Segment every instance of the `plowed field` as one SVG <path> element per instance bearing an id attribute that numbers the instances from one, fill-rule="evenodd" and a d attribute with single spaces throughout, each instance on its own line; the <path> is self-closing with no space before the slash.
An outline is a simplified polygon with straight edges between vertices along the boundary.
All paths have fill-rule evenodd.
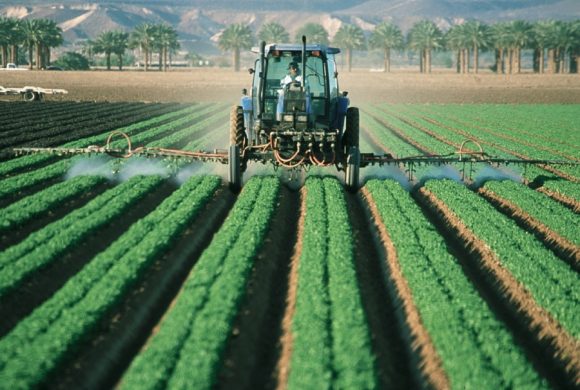
<path id="1" fill-rule="evenodd" d="M 482 168 L 461 180 L 460 167 L 418 167 L 411 180 L 394 166 L 361 169 L 363 184 L 358 194 L 345 192 L 340 174 L 318 170 L 294 179 L 266 167 L 252 168 L 239 195 L 231 192 L 223 180 L 226 166 L 132 158 L 122 161 L 106 156 L 13 155 L 10 148 L 22 146 L 62 146 L 77 148 L 104 144 L 111 130 L 120 130 L 131 136 L 132 144 L 195 150 L 227 147 L 230 99 L 207 96 L 189 103 L 145 103 L 137 101 L 95 102 L 49 99 L 42 103 L 0 102 L 0 383 L 2 388 L 286 388 L 299 389 L 322 388 L 571 388 L 580 386 L 580 170 L 579 166 Z M 422 104 L 364 98 L 359 105 L 361 112 L 361 150 L 398 156 L 452 153 L 466 137 L 478 142 L 488 153 L 507 158 L 580 160 L 580 104 Z M 115 90 L 111 87 L 99 90 L 103 97 Z M 459 87 L 459 96 L 476 96 Z M 123 140 L 114 138 L 113 145 L 122 146 Z"/>

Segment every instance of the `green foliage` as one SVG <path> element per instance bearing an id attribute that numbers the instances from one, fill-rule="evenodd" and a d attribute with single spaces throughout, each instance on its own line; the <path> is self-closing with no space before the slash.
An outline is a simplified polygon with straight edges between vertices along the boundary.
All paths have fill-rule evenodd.
<path id="1" fill-rule="evenodd" d="M 271 22 L 263 25 L 258 34 L 259 41 L 264 41 L 267 43 L 285 43 L 289 42 L 289 35 L 285 28 L 280 24 L 275 22 Z"/>
<path id="2" fill-rule="evenodd" d="M 444 241 L 411 197 L 399 184 L 391 180 L 371 180 L 366 185 L 378 209 L 383 223 L 395 247 L 397 260 L 425 327 L 441 359 L 452 388 L 548 388 L 547 383 L 535 373 L 533 366 L 514 340 L 510 332 L 496 317 L 465 274 L 457 260 L 448 253 Z"/>
<path id="3" fill-rule="evenodd" d="M 306 23 L 304 26 L 300 27 L 296 33 L 295 38 L 295 42 L 297 43 L 302 41 L 302 36 L 306 36 L 308 42 L 312 43 L 316 43 L 328 45 L 329 43 L 329 36 L 327 31 L 322 25 L 314 23 Z"/>
<path id="4" fill-rule="evenodd" d="M 178 388 L 210 388 L 216 385 L 216 376 L 222 364 L 222 355 L 232 330 L 232 326 L 245 293 L 247 281 L 259 250 L 262 244 L 276 205 L 279 183 L 276 177 L 254 177 L 247 183 L 228 217 L 198 261 L 193 271 L 185 283 L 175 305 L 165 317 L 158 332 L 145 349 L 136 358 L 122 379 L 120 388 L 131 388 L 150 389 L 163 387 Z"/>
<path id="5" fill-rule="evenodd" d="M 59 66 L 67 70 L 90 70 L 89 61 L 86 57 L 79 53 L 71 52 L 66 52 L 60 56 L 59 56 L 58 60 L 53 63 L 54 65 Z"/>
<path id="6" fill-rule="evenodd" d="M 448 180 L 431 180 L 426 183 L 426 188 L 442 200 L 463 223 L 497 255 L 502 264 L 531 294 L 537 303 L 546 310 L 575 338 L 580 337 L 580 324 L 577 320 L 577 308 L 580 303 L 580 276 L 567 264 L 558 258 L 531 235 L 520 229 L 515 222 L 499 212 L 483 199 L 462 185 Z"/>
<path id="7" fill-rule="evenodd" d="M 0 341 L 0 379 L 4 385 L 16 388 L 30 388 L 42 382 L 74 348 L 77 343 L 91 331 L 107 312 L 117 305 L 137 279 L 152 263 L 157 256 L 170 247 L 175 237 L 186 228 L 220 184 L 220 178 L 208 176 L 193 178 L 176 191 L 148 216 L 132 225 L 130 229 L 102 253 L 97 256 L 52 297 L 18 325 Z M 141 178 L 140 181 L 152 183 L 159 178 Z"/>
<path id="8" fill-rule="evenodd" d="M 295 314 L 292 323 L 293 344 L 288 388 L 293 389 L 316 388 L 377 388 L 377 382 L 368 326 L 361 302 L 354 263 L 352 234 L 342 187 L 336 179 L 310 177 L 306 183 L 306 216 L 304 227 L 302 253 L 299 263 Z"/>

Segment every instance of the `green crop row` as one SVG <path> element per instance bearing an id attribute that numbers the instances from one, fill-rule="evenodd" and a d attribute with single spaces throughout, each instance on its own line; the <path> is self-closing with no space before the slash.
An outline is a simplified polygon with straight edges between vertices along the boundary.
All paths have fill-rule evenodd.
<path id="1" fill-rule="evenodd" d="M 45 266 L 56 259 L 67 250 L 75 246 L 88 235 L 118 217 L 131 206 L 137 202 L 150 191 L 162 183 L 163 178 L 156 176 L 137 176 L 126 182 L 121 184 L 97 197 L 83 207 L 72 212 L 66 216 L 29 235 L 26 239 L 0 253 L 0 297 L 5 295 L 8 291 L 16 287 L 25 278 L 40 268 Z"/>
<path id="2" fill-rule="evenodd" d="M 520 229 L 515 222 L 496 210 L 486 201 L 462 185 L 448 180 L 434 180 L 426 182 L 425 187 L 446 204 L 459 219 L 496 254 L 505 268 L 528 290 L 539 305 L 551 313 L 556 320 L 575 338 L 580 337 L 580 323 L 577 319 L 577 309 L 580 304 L 580 276 L 567 264 L 558 258 L 532 235 Z"/>
<path id="3" fill-rule="evenodd" d="M 389 257 L 395 255 L 404 278 L 409 287 L 414 304 L 442 362 L 443 367 L 452 388 L 532 388 L 547 387 L 514 341 L 510 333 L 489 308 L 466 276 L 457 260 L 448 253 L 444 241 L 408 193 L 397 183 L 391 180 L 381 181 L 372 179 L 366 186 L 380 214 L 381 222 L 385 227 L 395 247 L 396 255 L 389 253 Z"/>
<path id="4" fill-rule="evenodd" d="M 61 203 L 77 196 L 81 194 L 100 183 L 104 182 L 105 178 L 94 176 L 80 176 L 69 181 L 56 184 L 43 191 L 20 200 L 1 210 L 0 219 L 0 232 L 4 232 L 28 221 L 46 212 L 52 208 L 58 207 Z"/>
<path id="5" fill-rule="evenodd" d="M 293 336 L 288 389 L 322 388 L 348 388 L 357 389 L 374 388 L 378 386 L 366 315 L 363 309 L 354 262 L 353 238 L 342 187 L 336 179 L 309 177 L 306 182 L 306 214 L 302 239 L 303 243 L 298 269 L 298 284 L 295 309 L 291 330 Z"/>
<path id="6" fill-rule="evenodd" d="M 195 105 L 194 106 L 157 116 L 147 120 L 141 121 L 131 125 L 117 129 L 116 130 L 132 135 L 139 131 L 166 121 L 171 120 L 177 117 L 188 116 L 194 112 L 206 106 Z M 55 158 L 55 156 L 38 154 L 36 155 L 24 156 L 7 162 L 3 162 L 0 166 L 0 176 L 4 176 L 9 174 L 24 167 L 50 160 Z M 107 133 L 85 138 L 67 143 L 61 146 L 67 148 L 80 148 L 92 145 L 103 145 L 108 137 L 109 131 Z"/>
<path id="7" fill-rule="evenodd" d="M 87 157 L 78 156 L 71 159 L 67 159 L 47 166 L 29 173 L 26 173 L 3 180 L 3 185 L 0 189 L 0 198 L 14 193 L 45 181 L 53 179 L 65 174 L 72 164 L 72 162 Z M 144 142 L 159 136 L 159 134 L 166 133 L 176 129 L 179 125 L 191 121 L 195 118 L 210 111 L 215 111 L 215 105 L 185 117 L 189 119 L 183 123 L 183 118 L 155 128 L 139 133 L 134 137 L 133 142 Z M 117 139 L 112 143 L 112 147 L 125 147 L 127 142 L 123 139 Z M 169 146 L 170 144 L 164 138 L 155 142 L 155 146 Z M 192 130 L 188 128 L 179 132 L 181 138 L 186 137 Z M 83 144 L 69 147 L 83 147 L 91 144 L 86 140 L 82 140 Z M 208 118 L 202 122 L 206 123 L 212 119 Z M 175 142 L 173 138 L 169 138 L 169 142 Z M 52 158 L 49 156 L 38 156 L 45 158 Z M 33 158 L 34 156 L 24 157 L 25 158 Z M 195 124 L 193 128 L 199 128 Z M 214 120 L 216 116 L 211 116 Z M 172 137 L 170 133 L 167 137 Z M 43 160 L 33 160 L 37 162 Z"/>
<path id="8" fill-rule="evenodd" d="M 219 185 L 220 179 L 212 176 L 198 177 L 191 179 L 169 197 L 147 216 L 133 224 L 130 229 L 109 247 L 94 258 L 53 296 L 22 321 L 0 341 L 0 381 L 3 387 L 21 389 L 37 386 L 71 353 L 75 351 L 75 347 L 96 325 L 99 321 L 119 303 L 138 279 L 160 254 L 170 248 L 176 237 L 188 227 Z"/>
<path id="9" fill-rule="evenodd" d="M 551 230 L 578 246 L 580 246 L 580 219 L 577 214 L 546 196 L 519 184 L 511 181 L 489 181 L 483 187 L 504 199 L 512 203 L 527 213 L 533 218 L 547 226 Z"/>
<path id="10" fill-rule="evenodd" d="M 275 210 L 279 185 L 278 179 L 270 177 L 254 177 L 247 183 L 226 220 L 198 261 L 182 288 L 173 308 L 165 316 L 158 331 L 141 353 L 136 357 L 121 381 L 121 388 L 143 389 L 170 388 L 210 388 L 216 384 L 216 378 L 222 363 L 222 354 L 232 330 L 232 326 L 245 293 L 248 279 Z"/>

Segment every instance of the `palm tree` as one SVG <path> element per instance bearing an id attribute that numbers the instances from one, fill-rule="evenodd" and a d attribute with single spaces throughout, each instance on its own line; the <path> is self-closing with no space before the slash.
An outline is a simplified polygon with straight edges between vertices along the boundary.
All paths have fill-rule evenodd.
<path id="1" fill-rule="evenodd" d="M 6 64 L 9 62 L 8 57 L 8 48 L 11 42 L 10 36 L 15 24 L 15 20 L 13 18 L 1 17 L 0 20 L 0 54 L 2 58 L 1 67 L 6 67 Z"/>
<path id="2" fill-rule="evenodd" d="M 465 40 L 470 43 L 472 49 L 473 57 L 473 65 L 474 73 L 478 73 L 479 66 L 478 63 L 479 53 L 479 49 L 487 47 L 491 43 L 491 38 L 490 31 L 488 26 L 478 21 L 468 21 L 460 31 L 465 34 Z"/>
<path id="3" fill-rule="evenodd" d="M 511 57 L 513 62 L 510 66 L 513 71 L 514 67 L 516 73 L 521 73 L 521 50 L 527 46 L 531 43 L 531 24 L 528 22 L 520 20 L 510 21 L 511 36 L 512 48 L 511 46 L 512 53 Z"/>
<path id="4" fill-rule="evenodd" d="M 250 49 L 253 42 L 253 33 L 249 26 L 242 24 L 234 24 L 227 27 L 222 33 L 217 44 L 224 50 L 233 50 L 233 64 L 235 72 L 240 70 L 240 49 Z"/>
<path id="5" fill-rule="evenodd" d="M 119 56 L 120 65 L 120 69 L 122 69 L 122 55 L 127 47 L 128 34 L 120 31 L 104 31 L 96 38 L 94 49 L 96 53 L 104 53 L 106 58 L 106 64 L 107 70 L 111 70 L 111 55 L 115 54 Z"/>
<path id="6" fill-rule="evenodd" d="M 62 29 L 59 27 L 55 21 L 47 19 L 41 19 L 40 22 L 41 26 L 40 49 L 40 68 L 43 69 L 50 64 L 51 58 L 51 48 L 57 47 L 63 43 Z"/>
<path id="7" fill-rule="evenodd" d="M 439 28 L 431 21 L 424 20 L 418 22 L 413 25 L 409 32 L 408 37 L 409 46 L 413 49 L 419 52 L 421 61 L 420 66 L 420 71 L 423 73 L 431 73 L 431 52 L 442 47 L 444 42 L 443 35 Z"/>
<path id="8" fill-rule="evenodd" d="M 34 50 L 37 44 L 40 40 L 40 25 L 38 19 L 27 19 L 22 22 L 21 28 L 24 38 L 24 44 L 28 51 L 28 67 L 31 71 L 33 69 L 34 57 Z"/>
<path id="9" fill-rule="evenodd" d="M 560 21 L 556 23 L 556 28 L 554 32 L 555 56 L 558 64 L 556 68 L 558 69 L 559 73 L 564 73 L 568 72 L 567 55 L 579 44 L 575 35 L 575 27 L 573 23 Z"/>
<path id="10" fill-rule="evenodd" d="M 511 32 L 511 28 L 508 22 L 501 22 L 495 24 L 491 26 L 490 30 L 492 43 L 496 51 L 496 73 L 506 73 L 506 69 L 505 65 L 506 61 L 505 57 L 509 47 L 512 45 Z M 511 63 L 508 58 L 508 62 L 511 66 Z"/>
<path id="11" fill-rule="evenodd" d="M 574 39 L 574 43 L 570 51 L 570 73 L 579 73 L 580 57 L 580 20 L 575 21 L 571 22 L 571 33 Z"/>
<path id="12" fill-rule="evenodd" d="M 535 48 L 537 59 L 537 68 L 539 73 L 542 74 L 544 73 L 545 55 L 545 49 L 553 46 L 554 42 L 555 33 L 556 27 L 556 22 L 552 20 L 546 21 L 540 21 L 536 23 L 532 26 L 533 37 L 533 41 Z"/>
<path id="13" fill-rule="evenodd" d="M 144 70 L 147 71 L 149 63 L 149 54 L 153 44 L 154 34 L 155 29 L 153 25 L 145 23 L 139 25 L 135 27 L 131 34 L 130 43 L 130 47 L 134 48 L 138 48 L 142 51 L 144 60 Z"/>
<path id="14" fill-rule="evenodd" d="M 465 24 L 453 25 L 447 32 L 445 38 L 446 46 L 447 48 L 456 52 L 456 65 L 457 73 L 467 73 L 469 65 L 469 50 L 470 44 L 467 33 L 465 31 Z"/>
<path id="15" fill-rule="evenodd" d="M 160 24 L 154 25 L 154 29 L 153 37 L 154 39 L 152 47 L 158 50 L 159 54 L 159 69 L 165 71 L 167 70 L 168 58 L 170 51 L 179 48 L 178 37 L 177 31 L 172 27 L 166 24 Z"/>
<path id="16" fill-rule="evenodd" d="M 258 34 L 258 40 L 273 43 L 285 43 L 289 42 L 289 34 L 283 26 L 276 22 L 272 22 L 263 25 Z"/>
<path id="17" fill-rule="evenodd" d="M 310 42 L 327 45 L 329 44 L 329 37 L 327 32 L 322 25 L 314 23 L 308 23 L 303 26 L 299 28 L 295 36 L 295 42 L 301 42 L 302 36 L 306 36 Z"/>
<path id="18" fill-rule="evenodd" d="M 376 26 L 369 40 L 370 46 L 373 48 L 383 50 L 384 56 L 384 72 L 390 72 L 390 62 L 391 50 L 396 49 L 401 49 L 404 45 L 404 37 L 399 27 L 389 22 L 383 22 Z"/>
<path id="19" fill-rule="evenodd" d="M 345 49 L 346 53 L 346 59 L 349 73 L 351 72 L 352 66 L 352 50 L 360 49 L 364 49 L 366 46 L 366 39 L 363 31 L 360 27 L 350 24 L 342 24 L 336 34 L 334 38 L 334 44 Z"/>

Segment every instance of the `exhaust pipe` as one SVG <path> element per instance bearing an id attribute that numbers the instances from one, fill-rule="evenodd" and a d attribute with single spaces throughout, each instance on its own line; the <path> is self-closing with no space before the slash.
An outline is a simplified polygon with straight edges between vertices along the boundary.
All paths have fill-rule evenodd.
<path id="1" fill-rule="evenodd" d="M 257 101 L 257 117 L 261 119 L 263 111 L 263 99 L 265 86 L 264 77 L 265 55 L 265 48 L 266 42 L 261 40 L 260 49 L 260 71 L 258 75 L 259 79 L 259 84 L 258 89 L 259 93 Z"/>
<path id="2" fill-rule="evenodd" d="M 302 54 L 301 52 L 302 58 L 302 81 L 303 87 L 305 84 L 305 76 L 306 70 L 305 66 L 306 60 L 306 37 L 304 34 L 302 37 Z"/>

